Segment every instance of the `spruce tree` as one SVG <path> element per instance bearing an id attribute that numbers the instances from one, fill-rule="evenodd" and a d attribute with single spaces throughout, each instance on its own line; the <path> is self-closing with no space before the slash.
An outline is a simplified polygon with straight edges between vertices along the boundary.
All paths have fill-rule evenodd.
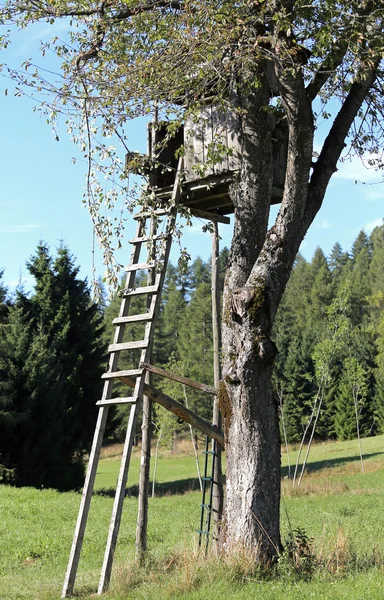
<path id="1" fill-rule="evenodd" d="M 3 393 L 11 400 L 11 408 L 17 417 L 17 423 L 12 432 L 13 440 L 8 453 L 9 462 L 14 470 L 14 480 L 17 485 L 29 485 L 70 489 L 82 485 L 84 472 L 83 454 L 89 447 L 96 417 L 95 403 L 100 396 L 101 377 L 104 359 L 104 346 L 101 341 L 101 316 L 96 305 L 92 302 L 87 282 L 78 278 L 78 270 L 67 248 L 61 246 L 53 260 L 45 243 L 40 243 L 35 254 L 26 266 L 36 281 L 34 292 L 30 298 L 19 289 L 16 305 L 10 311 L 9 324 L 2 328 L 2 357 L 0 379 Z"/>

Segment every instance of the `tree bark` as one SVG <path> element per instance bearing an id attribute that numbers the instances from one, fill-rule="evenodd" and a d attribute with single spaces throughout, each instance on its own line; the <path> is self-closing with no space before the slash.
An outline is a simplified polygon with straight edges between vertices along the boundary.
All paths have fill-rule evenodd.
<path id="1" fill-rule="evenodd" d="M 268 298 L 262 282 L 256 279 L 253 289 L 249 284 L 249 279 L 266 240 L 272 179 L 272 124 L 264 107 L 268 103 L 266 86 L 260 86 L 259 90 L 248 100 L 242 128 L 243 147 L 240 179 L 232 191 L 235 213 L 234 232 L 224 290 L 223 325 L 223 378 L 219 392 L 219 401 L 224 427 L 227 463 L 227 491 L 224 547 L 232 552 L 237 549 L 252 552 L 257 560 L 266 564 L 273 560 L 280 548 L 279 516 L 280 506 L 280 441 L 276 403 L 273 397 L 271 380 L 275 347 L 269 339 L 271 324 L 268 314 Z"/>

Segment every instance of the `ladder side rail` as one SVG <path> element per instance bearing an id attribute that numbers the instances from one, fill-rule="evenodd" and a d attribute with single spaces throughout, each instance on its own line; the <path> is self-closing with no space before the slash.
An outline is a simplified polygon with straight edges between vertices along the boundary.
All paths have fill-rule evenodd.
<path id="1" fill-rule="evenodd" d="M 101 407 L 98 412 L 98 417 L 93 440 L 85 482 L 83 489 L 82 496 L 71 549 L 61 597 L 65 598 L 72 595 L 83 541 L 96 475 L 109 409 L 109 407 Z"/>
<path id="2" fill-rule="evenodd" d="M 103 594 L 107 589 L 109 585 L 111 574 L 115 550 L 120 526 L 124 499 L 128 474 L 128 468 L 132 450 L 134 434 L 136 429 L 139 411 L 139 402 L 131 407 L 127 430 L 117 484 L 110 525 L 98 589 L 98 595 Z M 144 377 L 139 377 L 138 380 L 144 380 Z"/>
<path id="3" fill-rule="evenodd" d="M 120 525 L 130 458 L 133 442 L 133 438 L 137 423 L 139 408 L 139 399 L 143 392 L 145 377 L 139 376 L 136 380 L 134 396 L 137 401 L 136 405 L 132 407 L 126 436 L 118 480 L 107 542 L 98 590 L 99 596 L 109 587 L 113 561 Z M 180 198 L 180 174 L 183 167 L 183 159 L 180 158 L 171 200 L 171 209 L 169 215 L 167 227 L 167 235 L 162 239 L 165 239 L 165 248 L 161 260 L 162 265 L 160 274 L 155 278 L 158 285 L 158 291 L 151 296 L 151 312 L 153 308 L 153 320 L 147 323 L 145 335 L 149 341 L 153 338 L 155 320 L 159 309 L 161 293 L 160 292 L 163 286 L 172 242 L 172 235 L 177 213 L 177 204 Z M 148 362 L 151 342 L 148 347 L 141 352 L 142 362 Z"/>
<path id="4" fill-rule="evenodd" d="M 99 408 L 98 417 L 84 485 L 71 550 L 61 597 L 65 598 L 73 593 L 74 586 L 84 537 L 89 511 L 104 434 L 109 410 L 108 406 Z M 112 395 L 113 385 L 113 380 L 106 380 L 103 387 L 102 400 L 110 399 Z M 109 358 L 108 372 L 117 370 L 118 364 L 119 353 L 112 353 Z M 127 316 L 131 300 L 129 296 L 123 299 L 120 308 L 119 317 Z M 123 339 L 125 324 L 117 326 L 114 336 L 114 342 L 117 343 Z M 135 245 L 132 251 L 130 264 L 138 263 L 141 247 L 140 245 Z M 126 286 L 133 286 L 136 275 L 136 271 L 127 273 Z M 139 221 L 137 228 L 137 236 L 142 236 L 144 225 L 144 221 Z"/>

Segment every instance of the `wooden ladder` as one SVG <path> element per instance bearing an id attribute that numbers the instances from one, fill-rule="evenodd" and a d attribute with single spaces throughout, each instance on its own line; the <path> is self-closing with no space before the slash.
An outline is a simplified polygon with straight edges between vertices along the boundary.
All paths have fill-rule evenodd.
<path id="1" fill-rule="evenodd" d="M 122 291 L 122 299 L 119 316 L 112 321 L 116 328 L 113 342 L 108 349 L 110 354 L 107 372 L 103 374 L 104 384 L 102 398 L 96 404 L 100 407 L 76 526 L 61 598 L 72 596 L 85 531 L 109 408 L 112 405 L 127 404 L 131 405 L 129 418 L 107 541 L 97 594 L 101 594 L 108 588 L 120 525 L 131 453 L 145 380 L 145 369 L 141 367 L 141 363 L 149 363 L 154 335 L 156 317 L 158 313 L 172 241 L 180 193 L 180 178 L 182 167 L 182 158 L 180 160 L 170 201 L 170 208 L 166 210 L 143 210 L 134 217 L 138 222 L 135 238 L 130 242 L 133 246 L 130 264 L 126 269 L 127 275 L 125 287 Z M 129 397 L 112 398 L 114 381 L 125 377 L 136 377 L 133 394 Z M 120 351 L 140 350 L 140 360 L 137 369 L 119 370 L 118 366 Z M 145 323 L 144 339 L 138 341 L 123 342 L 126 324 Z M 147 296 L 146 312 L 139 314 L 130 314 L 131 299 L 138 296 Z M 135 287 L 135 281 L 138 271 L 148 270 L 148 285 L 143 287 Z M 156 236 L 153 225 L 158 217 L 163 217 L 166 221 L 165 233 Z M 149 244 L 147 262 L 139 262 L 143 244 Z M 158 261 L 153 247 L 157 240 L 162 240 L 162 250 Z M 151 233 L 146 235 L 146 223 L 151 219 Z"/>

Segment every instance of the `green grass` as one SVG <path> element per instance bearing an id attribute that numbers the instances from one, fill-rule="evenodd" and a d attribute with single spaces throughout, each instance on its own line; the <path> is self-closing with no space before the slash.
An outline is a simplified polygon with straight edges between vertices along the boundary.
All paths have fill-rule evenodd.
<path id="1" fill-rule="evenodd" d="M 243 599 L 258 597 L 265 599 L 375 599 L 383 598 L 384 516 L 383 509 L 384 477 L 384 436 L 363 440 L 366 473 L 361 474 L 356 441 L 316 444 L 312 449 L 307 471 L 300 488 L 292 489 L 292 482 L 283 479 L 282 525 L 283 537 L 287 536 L 289 528 L 303 528 L 312 539 L 317 563 L 310 581 L 306 581 L 283 562 L 278 576 L 267 579 L 245 569 L 244 565 L 228 564 L 212 559 L 204 561 L 196 557 L 200 496 L 198 490 L 176 495 L 174 490 L 189 489 L 196 477 L 195 462 L 193 456 L 162 457 L 158 465 L 159 496 L 150 500 L 149 540 L 149 565 L 146 571 L 137 569 L 133 562 L 137 498 L 126 497 L 111 587 L 106 598 L 113 600 L 161 598 L 205 599 L 214 593 L 215 600 L 228 598 Z M 69 554 L 80 498 L 78 493 L 59 493 L 52 490 L 16 489 L 0 485 L 0 505 L 2 520 L 0 532 L 0 600 L 51 600 L 59 598 Z M 93 500 L 75 589 L 84 598 L 90 598 L 97 587 L 113 500 L 107 491 L 115 485 L 119 461 L 113 456 L 101 461 L 97 482 L 98 493 Z M 137 485 L 139 457 L 134 455 L 129 486 Z M 291 464 L 295 459 L 295 450 L 291 448 Z M 283 457 L 283 477 L 287 459 Z"/>

